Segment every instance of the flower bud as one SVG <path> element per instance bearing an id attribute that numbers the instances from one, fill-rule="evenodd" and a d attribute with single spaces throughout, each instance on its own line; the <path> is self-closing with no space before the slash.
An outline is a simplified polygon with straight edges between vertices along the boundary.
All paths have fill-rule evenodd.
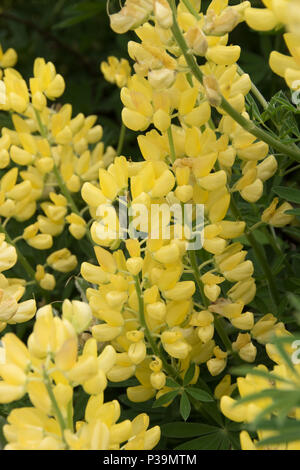
<path id="1" fill-rule="evenodd" d="M 211 173 L 207 176 L 200 178 L 198 178 L 198 182 L 201 187 L 209 191 L 213 191 L 222 187 L 226 185 L 227 180 L 227 176 L 225 170 L 221 170 L 213 173 Z"/>
<path id="2" fill-rule="evenodd" d="M 157 302 L 149 304 L 148 304 L 146 309 L 149 316 L 154 319 L 161 322 L 163 321 L 166 315 L 166 305 L 162 302 Z"/>
<path id="3" fill-rule="evenodd" d="M 227 362 L 227 360 L 225 359 L 211 358 L 213 359 L 209 359 L 206 364 L 209 371 L 212 376 L 215 376 L 219 374 L 223 371 L 226 366 Z"/>
<path id="4" fill-rule="evenodd" d="M 46 250 L 52 247 L 53 243 L 53 239 L 51 235 L 47 234 L 39 234 L 35 236 L 26 240 L 27 243 L 34 248 L 40 250 Z"/>
<path id="5" fill-rule="evenodd" d="M 158 390 L 162 389 L 165 386 L 166 382 L 166 377 L 164 373 L 162 372 L 153 372 L 150 376 L 150 380 L 152 387 Z"/>
<path id="6" fill-rule="evenodd" d="M 228 418 L 232 421 L 239 422 L 241 422 L 246 421 L 247 413 L 247 405 L 236 405 L 236 400 L 235 400 L 228 396 L 223 396 L 221 399 L 220 406 L 222 413 Z"/>
<path id="7" fill-rule="evenodd" d="M 127 387 L 127 395 L 130 401 L 137 403 L 148 401 L 150 399 L 155 395 L 155 389 L 154 391 L 152 387 L 146 387 L 142 385 L 138 385 L 138 386 L 131 387 Z"/>
<path id="8" fill-rule="evenodd" d="M 285 212 L 293 209 L 292 205 L 287 202 L 284 202 L 275 212 L 271 217 L 268 222 L 271 225 L 275 227 L 283 227 L 288 224 L 294 219 L 294 215 L 286 214 Z"/>
<path id="9" fill-rule="evenodd" d="M 228 239 L 232 239 L 237 238 L 243 235 L 246 225 L 246 223 L 242 221 L 227 221 L 223 220 L 217 225 L 220 227 L 221 231 L 219 235 L 223 238 Z"/>
<path id="10" fill-rule="evenodd" d="M 211 61 L 218 65 L 231 65 L 237 62 L 240 56 L 241 50 L 240 46 L 233 46 L 215 45 L 217 46 L 210 47 L 207 52 L 206 58 Z"/>
<path id="11" fill-rule="evenodd" d="M 224 10 L 218 17 L 213 10 L 209 10 L 205 16 L 204 25 L 204 30 L 205 34 L 215 36 L 222 36 L 232 31 L 236 27 L 240 20 L 240 16 L 236 10 L 230 7 Z"/>
<path id="12" fill-rule="evenodd" d="M 245 312 L 245 313 L 235 318 L 233 318 L 230 320 L 233 326 L 239 329 L 244 330 L 251 330 L 249 329 L 253 328 L 254 322 L 254 317 L 252 312 Z"/>
<path id="13" fill-rule="evenodd" d="M 224 275 L 228 281 L 232 282 L 242 281 L 251 277 L 254 271 L 254 269 L 252 261 L 248 260 L 241 263 L 236 267 L 230 271 L 226 271 L 225 270 Z"/>
<path id="14" fill-rule="evenodd" d="M 146 346 L 143 340 L 141 340 L 130 345 L 129 349 L 128 350 L 128 355 L 133 364 L 140 364 L 145 359 L 146 355 Z"/>
<path id="15" fill-rule="evenodd" d="M 222 101 L 221 93 L 217 79 L 213 76 L 212 75 L 210 76 L 204 76 L 203 81 L 203 85 L 205 89 L 206 96 L 210 105 L 216 107 L 220 106 Z"/>
<path id="16" fill-rule="evenodd" d="M 205 343 L 212 339 L 214 334 L 214 325 L 213 323 L 207 326 L 197 328 L 197 332 L 198 336 L 203 343 Z"/>
<path id="17" fill-rule="evenodd" d="M 152 88 L 158 91 L 160 91 L 171 87 L 174 83 L 176 76 L 175 72 L 176 71 L 165 68 L 160 68 L 162 69 L 152 70 L 148 72 L 148 81 Z"/>
<path id="18" fill-rule="evenodd" d="M 92 319 L 92 312 L 90 307 L 87 303 L 75 300 L 72 301 L 72 302 L 67 299 L 63 303 L 62 310 L 63 318 L 69 321 L 74 327 L 75 331 L 79 334 L 87 329 Z"/>
<path id="19" fill-rule="evenodd" d="M 252 203 L 257 201 L 262 196 L 263 190 L 263 184 L 261 180 L 257 178 L 253 183 L 247 186 L 243 189 L 242 189 L 240 193 L 244 200 L 245 200 Z"/>
<path id="20" fill-rule="evenodd" d="M 114 340 L 114 339 L 120 335 L 122 331 L 122 327 L 117 327 L 106 324 L 100 324 L 92 327 L 92 334 L 95 339 L 99 342 L 106 342 Z"/>
<path id="21" fill-rule="evenodd" d="M 185 300 L 191 298 L 195 291 L 195 283 L 192 281 L 183 281 L 177 283 L 174 288 L 165 291 L 164 294 L 167 299 L 180 301 L 178 300 Z"/>
<path id="22" fill-rule="evenodd" d="M 278 167 L 278 164 L 276 159 L 274 155 L 271 155 L 265 159 L 258 165 L 257 166 L 257 176 L 261 181 L 265 181 L 272 177 L 276 172 Z"/>
<path id="23" fill-rule="evenodd" d="M 72 271 L 77 265 L 77 260 L 76 256 L 71 254 L 71 252 L 67 249 L 65 248 L 54 252 L 47 258 L 47 262 L 53 269 L 64 273 Z"/>
<path id="24" fill-rule="evenodd" d="M 269 31 L 273 29 L 278 25 L 278 21 L 275 15 L 271 9 L 265 8 L 251 8 L 253 7 L 245 9 L 245 20 L 250 27 L 255 30 L 260 31 Z"/>
<path id="25" fill-rule="evenodd" d="M 169 4 L 167 0 L 154 0 L 154 12 L 155 18 L 159 26 L 164 29 L 168 29 L 172 27 L 173 23 L 173 16 L 172 11 Z"/>
<path id="26" fill-rule="evenodd" d="M 255 296 L 256 290 L 255 280 L 251 277 L 250 279 L 238 282 L 229 290 L 227 294 L 234 302 L 237 301 L 241 301 L 245 304 L 247 304 L 251 302 Z"/>
<path id="27" fill-rule="evenodd" d="M 139 273 L 142 269 L 143 265 L 143 259 L 140 257 L 135 257 L 127 259 L 126 264 L 127 269 L 131 274 L 135 276 L 139 274 Z"/>
<path id="28" fill-rule="evenodd" d="M 187 31 L 184 36 L 188 46 L 194 54 L 204 57 L 206 53 L 208 48 L 208 43 L 206 38 L 202 31 L 198 26 L 194 26 Z"/>

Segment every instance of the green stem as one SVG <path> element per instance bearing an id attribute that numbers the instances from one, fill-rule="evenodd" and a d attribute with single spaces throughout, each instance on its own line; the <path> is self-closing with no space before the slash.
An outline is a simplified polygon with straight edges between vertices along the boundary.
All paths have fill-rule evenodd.
<path id="1" fill-rule="evenodd" d="M 44 367 L 43 369 L 43 373 L 44 383 L 48 393 L 53 409 L 54 413 L 56 417 L 61 430 L 62 438 L 63 441 L 66 447 L 68 447 L 64 436 L 64 432 L 67 428 L 67 426 L 57 402 L 52 388 L 50 379 Z"/>
<path id="2" fill-rule="evenodd" d="M 299 164 L 295 166 L 291 168 L 290 168 L 285 172 L 283 176 L 285 176 L 291 173 L 300 169 L 300 164 Z"/>
<path id="3" fill-rule="evenodd" d="M 247 233 L 250 233 L 254 231 L 258 228 L 263 225 L 265 225 L 265 222 L 260 221 L 256 223 L 250 227 L 249 228 L 247 231 Z"/>
<path id="4" fill-rule="evenodd" d="M 265 275 L 268 285 L 271 298 L 273 302 L 273 307 L 277 311 L 278 306 L 280 301 L 276 285 L 273 276 L 272 272 L 266 257 L 265 252 L 262 246 L 257 242 L 255 238 L 251 232 L 245 232 L 245 236 L 252 247 L 256 257 Z M 237 206 L 234 201 L 233 196 L 231 198 L 231 203 L 230 207 L 233 214 L 236 219 L 243 220 L 242 216 Z"/>
<path id="5" fill-rule="evenodd" d="M 170 126 L 167 131 L 168 138 L 170 151 L 170 154 L 172 162 L 174 162 L 176 159 L 176 154 L 173 137 L 172 130 L 171 126 Z"/>
<path id="6" fill-rule="evenodd" d="M 260 91 L 252 81 L 251 82 L 251 91 L 252 93 L 256 98 L 265 110 L 266 109 L 267 109 L 269 104 Z M 238 65 L 237 68 L 240 75 L 246 74 L 245 73 L 242 68 Z"/>
<path id="7" fill-rule="evenodd" d="M 9 244 L 13 245 L 16 250 L 18 259 L 27 273 L 29 277 L 33 279 L 35 283 L 36 282 L 35 277 L 35 272 L 27 260 L 23 255 L 12 239 L 10 237 L 4 226 L 0 223 L 0 232 L 4 233 L 6 239 Z"/>
<path id="8" fill-rule="evenodd" d="M 53 168 L 53 172 L 56 178 L 61 191 L 67 200 L 69 205 L 73 212 L 80 216 L 80 212 L 77 207 L 65 183 L 55 163 L 54 162 Z"/>
<path id="9" fill-rule="evenodd" d="M 194 16 L 199 20 L 201 19 L 201 17 L 198 12 L 197 12 L 193 6 L 189 1 L 190 0 L 182 0 L 182 2 L 190 13 Z"/>
<path id="10" fill-rule="evenodd" d="M 225 347 L 227 352 L 231 353 L 232 351 L 232 344 L 225 330 L 226 325 L 223 318 L 216 315 L 215 314 L 214 321 L 214 325 L 217 332 Z"/>
<path id="11" fill-rule="evenodd" d="M 145 319 L 144 312 L 144 303 L 140 283 L 139 276 L 134 276 L 135 287 L 138 298 L 139 308 L 139 317 L 140 323 L 145 331 L 145 335 L 152 350 L 155 356 L 159 357 L 162 361 L 164 370 L 173 378 L 178 381 L 178 373 L 165 359 L 162 355 L 160 355 L 158 347 L 149 329 Z"/>
<path id="12" fill-rule="evenodd" d="M 205 295 L 199 271 L 196 255 L 195 251 L 190 250 L 188 255 L 190 260 L 196 282 L 202 299 L 203 304 L 206 309 L 209 305 L 209 302 Z M 232 352 L 232 347 L 231 342 L 225 330 L 225 326 L 222 318 L 215 316 L 214 319 L 214 325 L 217 332 L 228 352 Z"/>
<path id="13" fill-rule="evenodd" d="M 120 156 L 121 155 L 124 144 L 125 137 L 126 131 L 126 127 L 123 122 L 122 124 L 118 143 L 118 146 L 116 152 L 116 156 Z"/>
<path id="14" fill-rule="evenodd" d="M 195 279 L 200 293 L 203 305 L 207 308 L 209 304 L 209 302 L 204 292 L 203 284 L 201 280 L 197 262 L 196 253 L 194 250 L 190 250 L 188 254 L 190 261 L 194 274 Z"/>
<path id="15" fill-rule="evenodd" d="M 220 93 L 221 104 L 220 102 L 220 107 L 245 130 L 266 143 L 273 148 L 289 156 L 295 160 L 300 162 L 300 149 L 283 144 L 283 143 L 255 125 L 252 121 L 247 119 L 234 109 L 226 99 Z M 196 79 L 203 85 L 203 81 L 204 75 L 200 69 L 194 57 L 190 52 L 182 33 L 178 25 L 176 17 L 176 6 L 174 0 L 168 0 L 173 12 L 173 20 L 172 33 L 181 51 L 185 58 L 187 64 L 190 68 Z"/>

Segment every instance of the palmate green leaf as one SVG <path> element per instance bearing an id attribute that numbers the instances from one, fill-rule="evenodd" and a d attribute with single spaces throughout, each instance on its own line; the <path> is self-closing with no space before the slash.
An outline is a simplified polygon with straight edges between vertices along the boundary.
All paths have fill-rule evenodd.
<path id="1" fill-rule="evenodd" d="M 186 392 L 194 398 L 202 402 L 210 402 L 214 401 L 213 397 L 208 393 L 203 390 L 196 388 L 192 387 L 188 387 L 187 389 L 186 387 Z"/>
<path id="2" fill-rule="evenodd" d="M 220 449 L 224 450 L 230 448 L 230 441 L 224 431 L 220 430 L 218 432 L 209 434 L 186 442 L 176 447 L 175 446 L 175 450 L 216 450 Z"/>
<path id="3" fill-rule="evenodd" d="M 189 423 L 177 422 L 173 422 L 161 426 L 162 435 L 171 438 L 183 438 L 196 437 L 200 436 L 214 433 L 218 432 L 219 428 L 218 427 L 200 423 Z"/>
<path id="4" fill-rule="evenodd" d="M 181 396 L 180 403 L 180 413 L 182 417 L 185 421 L 187 420 L 190 414 L 191 410 L 191 405 L 187 394 L 185 393 L 187 392 L 183 392 Z"/>
<path id="5" fill-rule="evenodd" d="M 173 401 L 175 397 L 179 394 L 179 390 L 175 390 L 167 393 L 158 398 L 153 404 L 153 408 L 156 408 L 166 404 Z"/>
<path id="6" fill-rule="evenodd" d="M 282 186 L 278 186 L 273 188 L 272 187 L 272 191 L 279 196 L 284 199 L 291 202 L 300 204 L 300 190 L 295 188 L 290 188 Z"/>
<path id="7" fill-rule="evenodd" d="M 180 386 L 176 381 L 169 377 L 166 380 L 166 386 L 172 388 L 179 388 Z"/>

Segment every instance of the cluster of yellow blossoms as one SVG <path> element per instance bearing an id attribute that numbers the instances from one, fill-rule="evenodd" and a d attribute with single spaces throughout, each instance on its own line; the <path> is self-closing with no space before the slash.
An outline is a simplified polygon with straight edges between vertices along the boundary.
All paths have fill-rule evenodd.
<path id="1" fill-rule="evenodd" d="M 19 302 L 25 293 L 25 281 L 22 279 L 12 278 L 8 278 L 2 273 L 13 267 L 17 261 L 17 256 L 16 249 L 5 241 L 5 235 L 1 233 L 0 236 L 0 332 L 4 330 L 8 324 L 12 324 L 21 323 L 29 320 L 35 315 L 36 309 L 36 304 L 34 299 L 21 302 Z"/>
<path id="2" fill-rule="evenodd" d="M 65 85 L 63 77 L 56 73 L 54 65 L 39 58 L 35 60 L 33 77 L 29 81 L 29 88 L 20 74 L 12 66 L 16 56 L 9 50 L 3 56 L 1 64 L 5 68 L 3 74 L 2 98 L 0 102 L 0 109 L 11 112 L 12 129 L 2 127 L 0 141 L 0 166 L 1 170 L 0 189 L 0 215 L 4 220 L 3 224 L 9 229 L 9 222 L 12 218 L 19 222 L 22 230 L 16 240 L 23 240 L 36 250 L 49 250 L 53 244 L 53 237 L 59 236 L 67 225 L 72 236 L 79 240 L 87 234 L 87 224 L 72 198 L 72 194 L 77 195 L 85 181 L 92 181 L 98 177 L 99 168 L 107 166 L 116 152 L 110 147 L 106 150 L 102 141 L 102 127 L 96 124 L 97 116 L 85 116 L 81 113 L 72 118 L 72 106 L 68 104 L 57 108 L 47 107 L 47 99 L 54 100 L 64 93 Z M 77 266 L 77 259 L 66 248 L 50 254 L 44 266 L 40 265 L 36 267 L 36 279 L 43 289 L 52 290 L 55 285 L 55 277 L 44 270 L 46 266 L 61 272 L 70 272 Z M 32 222 L 28 225 L 23 226 L 28 220 Z M 37 221 L 32 221 L 33 216 Z"/>
<path id="3" fill-rule="evenodd" d="M 61 318 L 48 305 L 40 308 L 26 347 L 12 332 L 1 337 L 6 361 L 0 367 L 0 403 L 9 403 L 28 394 L 33 407 L 15 409 L 10 414 L 4 429 L 8 449 L 153 449 L 160 437 L 159 427 L 148 430 L 149 418 L 143 414 L 119 424 L 120 407 L 117 401 L 103 403 L 103 394 L 108 382 L 120 382 L 135 376 L 140 384 L 127 388 L 128 398 L 135 403 L 157 398 L 172 390 L 167 383 L 167 377 L 180 383 L 192 363 L 196 370 L 189 384 L 196 384 L 202 366 L 213 376 L 221 375 L 231 358 L 236 356 L 248 363 L 254 362 L 257 352 L 256 343 L 266 344 L 272 335 L 287 334 L 285 327 L 271 314 L 258 318 L 246 308 L 256 295 L 253 263 L 238 238 L 247 236 L 249 228 L 238 213 L 234 200 L 236 193 L 246 202 L 255 203 L 262 197 L 265 182 L 277 172 L 277 162 L 268 145 L 240 125 L 223 108 L 222 96 L 237 113 L 249 122 L 244 101 L 252 86 L 250 77 L 239 69 L 240 47 L 229 43 L 229 33 L 245 19 L 251 27 L 259 26 L 260 16 L 247 0 L 231 8 L 226 0 L 212 0 L 206 12 L 200 13 L 200 0 L 180 1 L 177 8 L 173 0 L 127 0 L 121 11 L 110 16 L 112 29 L 120 34 L 134 28 L 139 41 L 128 42 L 128 51 L 133 63 L 133 75 L 128 61 L 111 57 L 100 67 L 106 78 L 121 88 L 123 126 L 140 133 L 137 140 L 144 161 L 130 161 L 102 143 L 102 127 L 96 124 L 96 116 L 72 115 L 72 105 L 48 107 L 47 102 L 61 96 L 66 85 L 52 63 L 37 58 L 29 85 L 13 67 L 16 60 L 15 51 L 0 52 L 0 66 L 4 69 L 0 89 L 0 109 L 11 113 L 12 129 L 2 128 L 0 142 L 0 214 L 1 218 L 0 271 L 10 269 L 22 255 L 16 246 L 20 239 L 36 250 L 51 250 L 54 237 L 61 235 L 67 225 L 72 236 L 79 240 L 86 236 L 94 247 L 95 264 L 87 260 L 81 264 L 81 275 L 91 285 L 85 292 L 87 302 L 64 300 Z M 165 239 L 163 227 L 152 221 L 154 208 L 174 205 L 202 205 L 204 209 L 203 250 L 188 251 L 188 236 L 176 236 L 180 228 L 172 217 L 168 221 L 170 235 Z M 0 276 L 0 328 L 32 318 L 36 309 L 34 300 L 18 303 L 25 290 L 25 282 Z M 43 290 L 53 290 L 56 278 L 45 269 L 66 273 L 76 269 L 78 259 L 66 247 L 48 254 L 45 265 L 23 266 Z M 137 239 L 125 230 L 114 208 L 123 204 L 129 208 L 139 204 L 147 210 L 147 223 L 159 236 Z M 273 54 L 273 70 L 278 60 L 288 84 L 299 74 L 299 54 L 294 46 L 295 32 L 286 35 L 294 58 L 283 59 Z M 262 222 L 277 227 L 289 224 L 294 218 L 284 212 L 293 207 L 286 202 L 279 206 L 277 197 L 262 215 Z M 73 389 L 79 386 L 90 396 L 83 420 L 73 425 Z M 199 57 L 202 83 L 192 75 L 184 53 L 186 47 L 189 55 Z M 218 399 L 234 390 L 229 378 L 226 374 L 214 392 Z M 8 239 L 11 218 L 19 222 L 23 230 L 15 240 Z M 266 1 L 268 19 L 287 2 Z M 227 397 L 221 406 L 225 416 L 231 399 Z M 133 229 L 146 233 L 140 218 Z M 179 30 L 179 41 L 175 41 L 174 28 Z"/>
<path id="4" fill-rule="evenodd" d="M 290 89 L 297 90 L 300 88 L 300 55 L 299 51 L 300 45 L 300 4 L 298 0 L 262 0 L 266 8 L 259 9 L 257 8 L 251 8 L 247 9 L 245 16 L 246 21 L 251 28 L 260 31 L 267 31 L 284 26 L 289 30 L 283 36 L 287 47 L 291 56 L 285 55 L 274 50 L 270 56 L 270 67 L 275 73 L 284 78 Z"/>
<path id="5" fill-rule="evenodd" d="M 77 310 L 83 309 L 82 320 L 84 314 L 89 315 L 88 306 L 78 301 L 64 301 L 62 318 L 53 315 L 51 306 L 46 306 L 39 309 L 36 315 L 36 321 L 32 333 L 28 339 L 27 347 L 12 333 L 5 334 L 2 339 L 5 353 L 5 363 L 0 366 L 0 372 L 2 379 L 0 383 L 0 403 L 7 403 L 20 398 L 27 392 L 33 406 L 15 409 L 9 414 L 8 423 L 2 428 L 8 443 L 5 449 L 16 450 L 42 449 L 51 450 L 69 449 L 78 450 L 92 450 L 119 449 L 122 442 L 122 448 L 130 450 L 151 449 L 157 444 L 160 434 L 158 426 L 148 430 L 149 420 L 145 414 L 138 415 L 132 422 L 128 420 L 117 423 L 120 416 L 120 404 L 116 401 L 103 403 L 103 392 L 107 385 L 107 375 L 116 362 L 116 351 L 108 344 L 98 356 L 96 340 L 90 339 L 86 342 L 80 355 L 78 355 L 78 335 L 71 321 Z M 85 392 L 90 395 L 85 412 L 85 420 L 76 422 L 74 430 L 73 425 L 73 388 L 81 385 Z"/>
<path id="6" fill-rule="evenodd" d="M 268 370 L 266 366 L 262 364 L 255 367 L 253 373 L 249 373 L 244 377 L 237 378 L 237 386 L 241 398 L 246 398 L 263 392 L 275 390 L 287 391 L 299 393 L 299 364 L 295 364 L 292 369 L 279 352 L 274 344 L 269 343 L 271 335 L 267 333 L 260 338 L 260 342 L 266 345 L 266 351 L 271 360 L 276 364 L 272 369 L 270 377 L 266 374 Z M 235 422 L 251 424 L 264 410 L 269 411 L 266 417 L 271 418 L 273 413 L 275 414 L 281 411 L 279 407 L 274 406 L 272 395 L 258 398 L 254 398 L 246 403 L 239 403 L 225 393 L 222 397 L 220 403 L 221 409 L 226 417 Z M 240 439 L 242 450 L 300 450 L 300 440 L 291 440 L 290 442 L 277 444 L 260 444 L 260 441 L 278 435 L 277 430 L 257 430 L 257 439 L 252 440 L 248 432 L 244 430 L 240 433 Z M 300 407 L 295 407 L 288 413 L 288 417 L 294 420 L 300 420 Z M 285 350 L 290 357 L 293 351 L 290 345 L 286 345 Z M 270 317 L 268 321 L 273 321 Z"/>

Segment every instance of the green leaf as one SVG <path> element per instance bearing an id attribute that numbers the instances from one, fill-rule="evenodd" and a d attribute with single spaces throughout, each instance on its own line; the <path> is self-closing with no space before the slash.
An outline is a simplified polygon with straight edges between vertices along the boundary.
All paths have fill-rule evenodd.
<path id="1" fill-rule="evenodd" d="M 180 413 L 184 420 L 186 421 L 188 418 L 190 414 L 191 410 L 191 405 L 188 397 L 186 393 L 184 391 L 181 396 L 180 403 Z"/>
<path id="2" fill-rule="evenodd" d="M 284 432 L 282 431 L 277 435 L 258 441 L 256 444 L 259 447 L 270 445 L 286 443 L 300 440 L 300 425 L 297 431 Z"/>
<path id="3" fill-rule="evenodd" d="M 179 388 L 180 386 L 180 384 L 179 384 L 174 380 L 172 378 L 168 377 L 166 380 L 166 386 L 172 388 Z"/>
<path id="4" fill-rule="evenodd" d="M 218 432 L 200 437 L 200 438 L 185 442 L 185 443 L 181 444 L 174 449 L 177 450 L 218 450 L 222 444 L 223 447 L 226 441 L 226 448 L 230 447 L 229 439 L 225 436 L 223 432 L 218 431 Z"/>
<path id="5" fill-rule="evenodd" d="M 300 208 L 295 208 L 297 209 L 293 209 L 286 211 L 285 210 L 285 214 L 293 215 L 298 216 L 300 216 Z"/>
<path id="6" fill-rule="evenodd" d="M 300 190 L 293 188 L 289 188 L 282 186 L 277 186 L 272 189 L 277 195 L 286 200 L 292 202 L 300 204 Z"/>
<path id="7" fill-rule="evenodd" d="M 189 384 L 193 378 L 195 373 L 195 363 L 192 363 L 189 367 L 185 374 L 183 381 L 183 386 L 185 386 Z"/>
<path id="8" fill-rule="evenodd" d="M 2 416 L 0 416 L 0 449 L 1 451 L 4 447 L 6 443 L 6 440 L 3 434 L 3 426 L 5 425 L 6 421 L 4 417 Z"/>
<path id="9" fill-rule="evenodd" d="M 176 390 L 167 393 L 163 395 L 156 400 L 153 405 L 153 408 L 156 408 L 166 404 L 173 401 L 176 396 L 178 395 L 179 391 L 180 390 Z"/>
<path id="10" fill-rule="evenodd" d="M 254 367 L 248 366 L 243 366 L 239 367 L 235 367 L 231 368 L 229 372 L 232 374 L 240 376 L 241 375 L 251 374 L 251 375 L 265 378 L 269 380 L 282 382 L 291 385 L 293 384 L 293 382 L 280 376 L 273 373 L 267 372 L 260 370 L 252 368 Z"/>
<path id="11" fill-rule="evenodd" d="M 299 311 L 300 311 L 300 297 L 290 292 L 286 295 L 288 296 L 289 303 L 290 301 L 291 306 Z M 300 282 L 300 279 L 299 280 Z"/>
<path id="12" fill-rule="evenodd" d="M 210 402 L 214 401 L 213 397 L 211 395 L 204 391 L 200 389 L 196 388 L 188 387 L 187 389 L 186 387 L 186 392 L 194 398 L 202 402 Z"/>
<path id="13" fill-rule="evenodd" d="M 274 339 L 274 343 L 279 353 L 289 369 L 290 369 L 292 373 L 299 377 L 299 374 L 292 361 L 289 355 L 283 347 L 284 343 L 288 343 L 291 342 L 289 337 L 288 341 L 287 339 L 283 337 L 284 338 L 276 338 Z"/>
<path id="14" fill-rule="evenodd" d="M 217 432 L 219 428 L 218 427 L 200 423 L 189 423 L 177 422 L 173 422 L 161 426 L 162 435 L 166 436 L 170 438 L 183 438 L 194 437 L 198 436 L 205 435 Z"/>

